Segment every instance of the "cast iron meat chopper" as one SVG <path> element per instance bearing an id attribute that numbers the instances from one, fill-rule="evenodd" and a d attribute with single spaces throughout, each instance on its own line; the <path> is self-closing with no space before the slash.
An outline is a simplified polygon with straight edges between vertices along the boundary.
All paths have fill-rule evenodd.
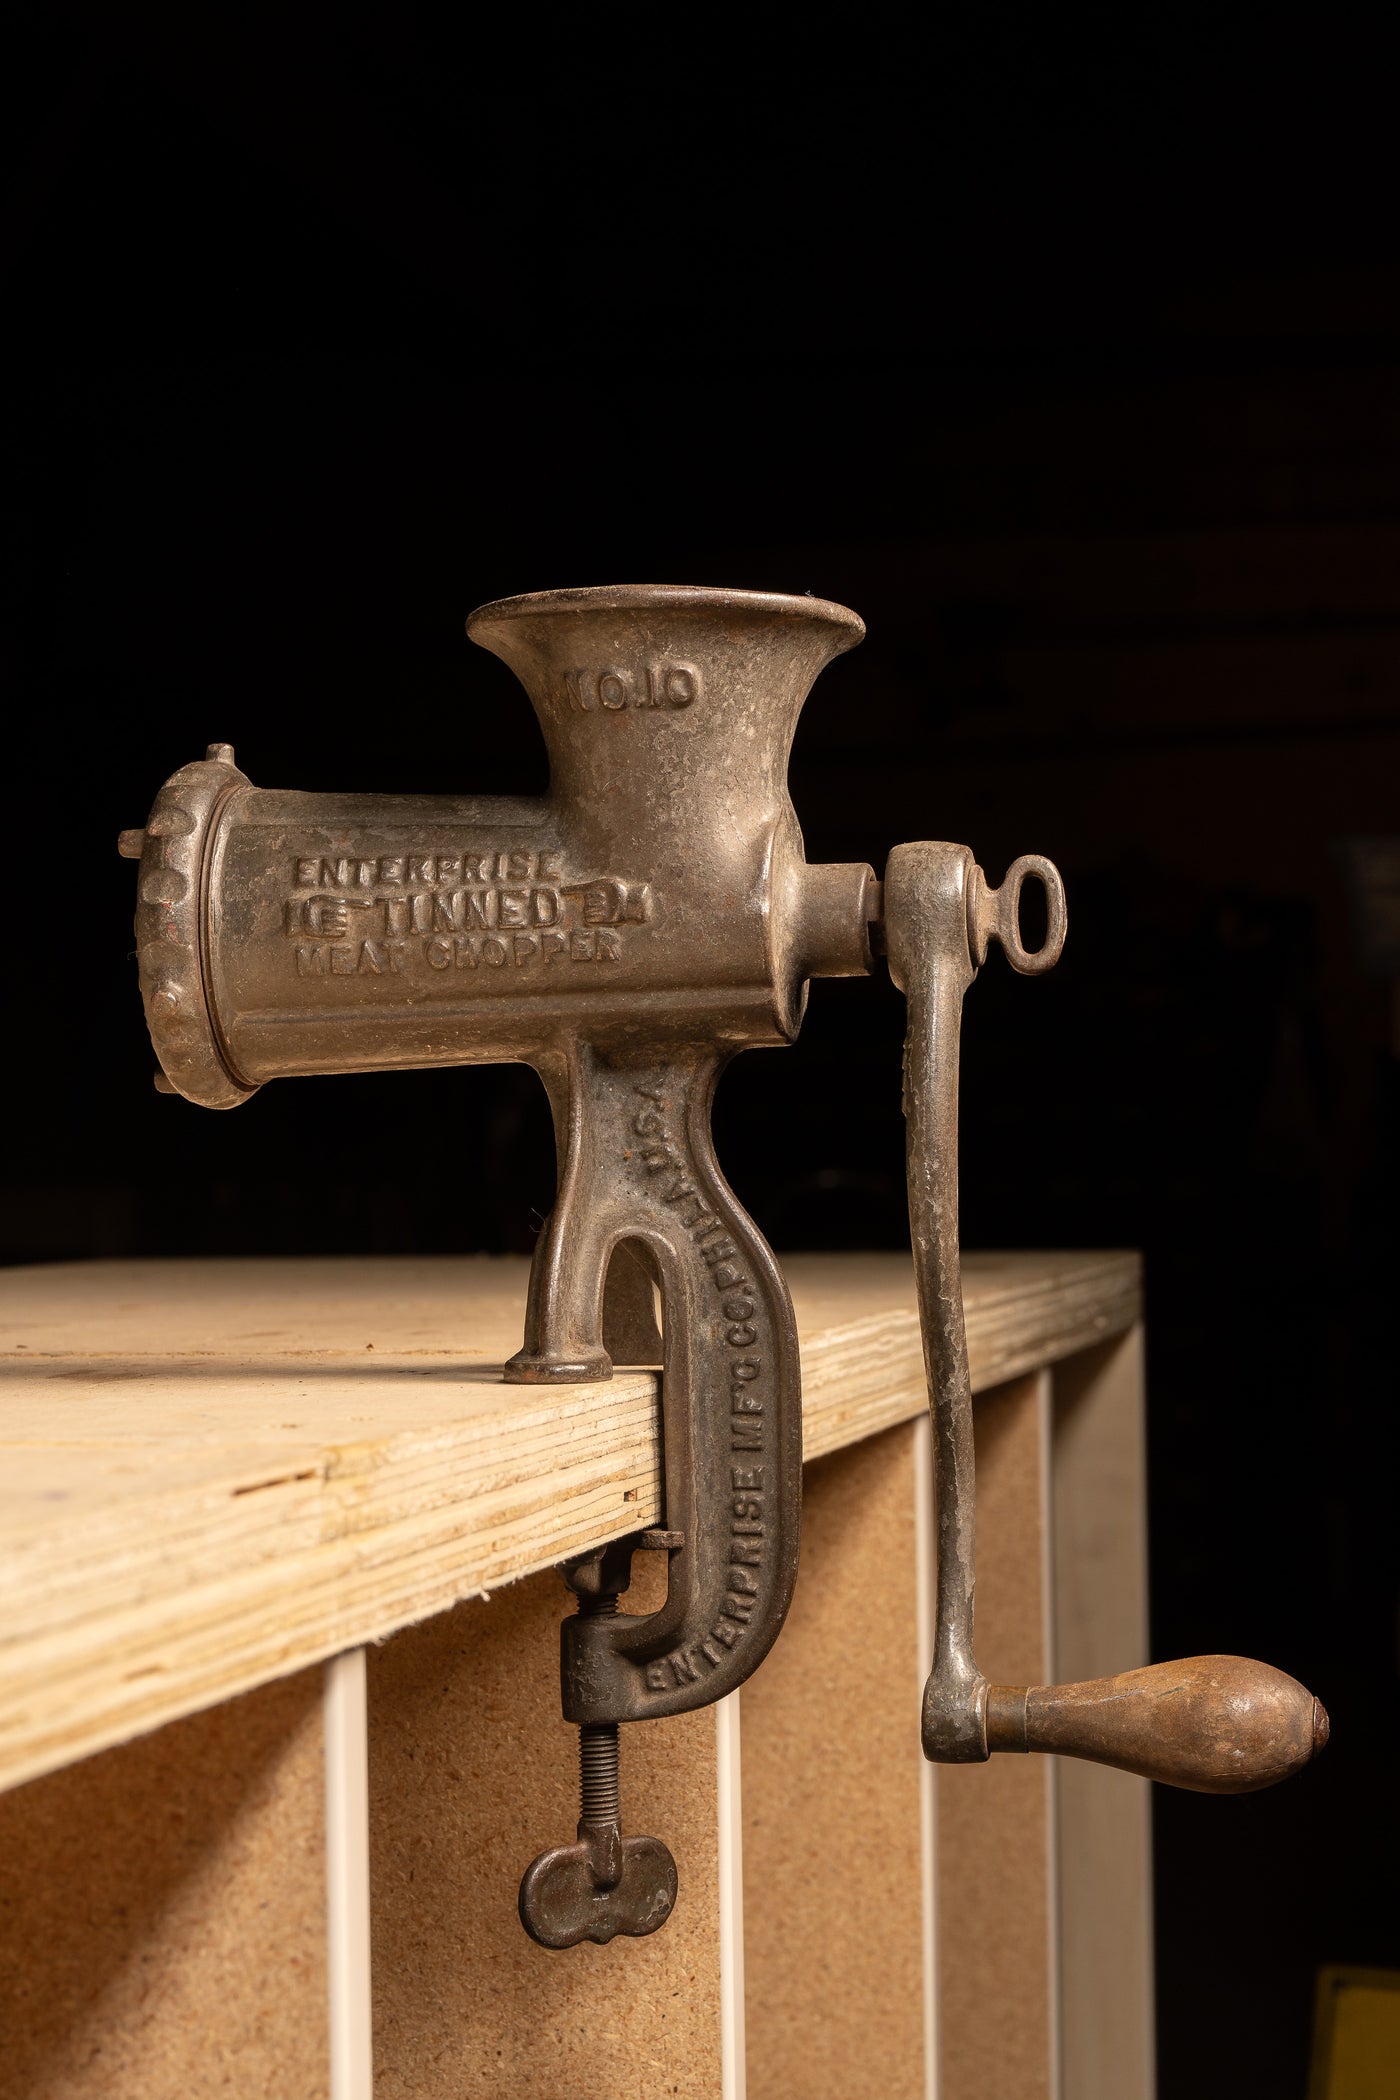
<path id="1" fill-rule="evenodd" d="M 1051 862 L 1028 854 L 992 889 L 966 847 L 929 841 L 895 848 L 880 883 L 868 864 L 809 866 L 787 788 L 787 759 L 799 711 L 818 672 L 865 633 L 854 612 L 814 597 L 662 586 L 555 591 L 497 601 L 471 615 L 468 633 L 514 668 L 530 695 L 549 747 L 550 788 L 542 798 L 315 794 L 255 788 L 222 743 L 165 782 L 143 831 L 122 834 L 121 851 L 140 860 L 136 925 L 140 979 L 163 1089 L 214 1109 L 236 1107 L 273 1077 L 507 1061 L 534 1066 L 555 1117 L 559 1196 L 535 1250 L 523 1342 L 503 1376 L 524 1384 L 608 1378 L 614 1363 L 662 1363 L 663 1524 L 591 1550 L 561 1568 L 579 1608 L 562 1626 L 563 1713 L 581 1729 L 582 1807 L 576 1842 L 548 1850 L 526 1870 L 518 1903 L 526 1930 L 548 1948 L 654 1932 L 674 1907 L 677 1869 L 662 1841 L 621 1834 L 617 1726 L 708 1705 L 745 1682 L 778 1636 L 798 1563 L 802 1440 L 797 1334 L 788 1292 L 771 1252 L 726 1185 L 713 1151 L 709 1112 L 719 1074 L 740 1049 L 794 1039 L 811 977 L 869 974 L 882 954 L 908 1003 L 904 1093 L 910 1218 L 932 1419 L 937 1521 L 936 1660 L 923 1699 L 922 1746 L 931 1760 L 974 1763 L 999 1750 L 1077 1755 L 1203 1792 L 1247 1792 L 1303 1767 L 1327 1739 L 1324 1710 L 1292 1677 L 1241 1657 L 1202 1657 L 1070 1686 L 989 1686 L 973 1660 L 974 1457 L 957 1232 L 957 1100 L 961 1002 L 994 939 L 1024 975 L 1052 968 L 1065 941 L 1064 887 Z M 645 1617 L 616 1610 L 637 1549 L 668 1553 L 666 1602 Z M 1018 900 L 1032 876 L 1045 889 L 1048 933 L 1035 953 L 1021 943 Z"/>

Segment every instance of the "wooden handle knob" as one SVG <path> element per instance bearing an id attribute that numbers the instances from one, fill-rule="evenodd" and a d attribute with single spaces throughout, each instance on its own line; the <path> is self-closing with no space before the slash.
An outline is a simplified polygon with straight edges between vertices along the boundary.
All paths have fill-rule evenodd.
<path id="1" fill-rule="evenodd" d="M 1070 1756 L 1115 1766 L 1168 1785 L 1209 1793 L 1244 1793 L 1269 1787 L 1303 1769 L 1327 1743 L 1330 1722 L 1319 1701 L 1295 1679 L 1267 1665 L 1241 1657 L 1213 1655 L 1154 1665 L 1098 1680 L 1058 1686 L 989 1687 L 987 1709 L 988 1750 L 1032 1751 Z"/>

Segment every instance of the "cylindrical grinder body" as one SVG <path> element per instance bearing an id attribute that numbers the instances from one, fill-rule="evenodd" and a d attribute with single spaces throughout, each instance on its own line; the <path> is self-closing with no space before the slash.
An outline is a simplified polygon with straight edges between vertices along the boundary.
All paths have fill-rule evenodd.
<path id="1" fill-rule="evenodd" d="M 650 589 L 545 593 L 482 608 L 468 623 L 473 637 L 508 662 L 526 685 L 549 746 L 551 786 L 543 798 L 317 794 L 257 789 L 222 754 L 188 767 L 165 784 L 146 831 L 137 922 L 140 966 L 152 1033 L 169 1083 L 208 1106 L 233 1106 L 267 1079 L 290 1075 L 537 1058 L 565 1034 L 619 1049 L 668 1039 L 752 1044 L 790 1039 L 800 1022 L 806 977 L 867 969 L 872 872 L 862 866 L 808 869 L 785 778 L 797 716 L 816 673 L 863 633 L 855 615 L 821 601 L 738 592 Z"/>

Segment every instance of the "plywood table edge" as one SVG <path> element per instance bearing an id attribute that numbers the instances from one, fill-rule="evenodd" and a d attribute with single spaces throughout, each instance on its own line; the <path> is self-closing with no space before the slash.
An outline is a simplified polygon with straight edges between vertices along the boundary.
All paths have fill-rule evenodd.
<path id="1" fill-rule="evenodd" d="M 0 1553 L 0 1788 L 7 1788 L 431 1616 L 654 1520 L 659 1512 L 653 1376 L 628 1373 L 607 1384 L 559 1389 L 564 1435 L 541 1434 L 511 1462 L 499 1431 L 523 1420 L 518 1408 L 326 1449 L 304 1446 L 211 1454 L 206 1467 L 65 1527 L 62 1521 L 6 1539 Z M 972 1264 L 965 1297 L 975 1391 L 1090 1347 L 1132 1325 L 1139 1315 L 1140 1267 L 1136 1254 L 1016 1256 L 1015 1281 L 984 1286 Z M 805 1456 L 817 1458 L 916 1416 L 924 1406 L 919 1328 L 913 1309 L 896 1309 L 803 1331 Z M 276 1469 L 255 1495 L 245 1489 L 257 1467 Z"/>

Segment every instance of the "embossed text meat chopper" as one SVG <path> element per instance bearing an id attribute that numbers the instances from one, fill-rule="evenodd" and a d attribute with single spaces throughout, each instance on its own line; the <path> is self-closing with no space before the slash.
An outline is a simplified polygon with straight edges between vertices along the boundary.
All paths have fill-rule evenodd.
<path id="1" fill-rule="evenodd" d="M 525 1928 L 547 1947 L 655 1931 L 676 1901 L 676 1866 L 662 1841 L 620 1831 L 618 1723 L 677 1714 L 713 1702 L 745 1682 L 780 1632 L 798 1567 L 802 1444 L 797 1332 L 781 1270 L 727 1186 L 713 1152 L 709 1112 L 718 1076 L 738 1050 L 795 1038 L 810 977 L 867 974 L 883 955 L 909 1006 L 905 1072 L 909 1206 L 933 1430 L 937 1532 L 937 1647 L 921 1715 L 925 1755 L 954 1763 L 1031 1750 L 1089 1758 L 1202 1792 L 1249 1792 L 1296 1772 L 1326 1741 L 1326 1715 L 1301 1684 L 1264 1664 L 1215 1655 L 1068 1686 L 989 1686 L 973 1659 L 974 1460 L 957 1231 L 957 1097 L 961 1002 L 994 939 L 1023 974 L 1051 968 L 1065 940 L 1064 889 L 1051 862 L 1026 855 L 994 890 L 965 846 L 924 842 L 895 848 L 880 883 L 869 865 L 808 865 L 785 776 L 797 715 L 820 669 L 864 635 L 854 612 L 818 599 L 714 589 L 635 587 L 543 592 L 481 607 L 468 632 L 517 671 L 539 716 L 550 756 L 550 789 L 542 798 L 317 794 L 255 788 L 223 744 L 173 775 L 122 850 L 141 861 L 136 925 L 141 986 L 164 1089 L 210 1107 L 233 1108 L 273 1077 L 521 1060 L 541 1074 L 556 1123 L 559 1195 L 534 1256 L 523 1344 L 503 1375 L 524 1384 L 608 1378 L 614 1363 L 662 1363 L 663 1523 L 586 1552 L 561 1569 L 579 1608 L 562 1626 L 563 1713 L 581 1728 L 582 1806 L 576 1841 L 547 1851 L 526 1870 L 518 1901 Z M 667 1552 L 665 1604 L 645 1616 L 617 1611 L 635 1550 Z M 1033 876 L 1048 900 L 1047 938 L 1028 954 L 1018 928 L 1021 886 Z"/>

